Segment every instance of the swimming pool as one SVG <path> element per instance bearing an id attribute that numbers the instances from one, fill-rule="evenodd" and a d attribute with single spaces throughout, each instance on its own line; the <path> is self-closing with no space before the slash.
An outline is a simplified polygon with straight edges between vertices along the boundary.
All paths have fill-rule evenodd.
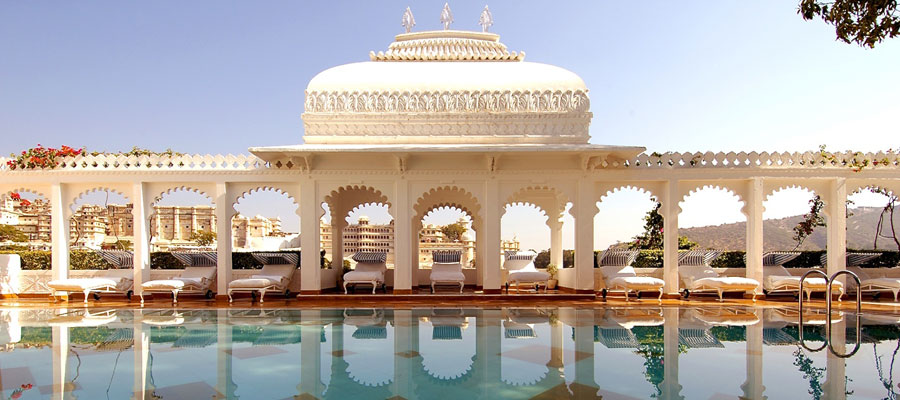
<path id="1" fill-rule="evenodd" d="M 813 398 L 897 398 L 900 381 L 900 365 L 894 368 L 900 346 L 900 317 L 863 312 L 857 349 L 856 314 L 835 312 L 830 320 L 821 311 L 805 310 L 803 330 L 799 330 L 797 308 L 712 307 L 499 308 L 327 309 L 291 310 L 230 308 L 207 310 L 135 309 L 0 309 L 0 388 L 3 398 L 53 398 L 108 399 L 147 398 L 180 399 L 240 398 L 245 399 L 326 398 L 354 399 L 511 398 L 753 398 L 786 399 Z"/>

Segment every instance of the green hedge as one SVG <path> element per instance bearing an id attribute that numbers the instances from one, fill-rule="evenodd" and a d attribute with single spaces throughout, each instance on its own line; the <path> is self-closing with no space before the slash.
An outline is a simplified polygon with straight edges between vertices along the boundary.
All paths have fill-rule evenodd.
<path id="1" fill-rule="evenodd" d="M 96 252 L 81 250 L 72 250 L 69 255 L 70 265 L 70 270 L 105 270 L 113 267 L 103 260 Z M 3 250 L 0 254 L 18 254 L 22 258 L 22 270 L 50 270 L 52 262 L 50 251 L 15 251 Z M 184 265 L 168 252 L 151 252 L 151 269 L 184 269 Z M 262 267 L 253 257 L 251 253 L 235 252 L 232 256 L 233 269 L 257 269 Z M 288 253 L 300 253 L 297 251 L 284 251 Z M 325 253 L 322 252 L 322 259 Z"/>
<path id="2" fill-rule="evenodd" d="M 635 261 L 632 265 L 636 268 L 662 268 L 663 264 L 663 250 L 641 250 Z M 744 251 L 729 251 L 723 253 L 719 257 L 712 261 L 711 266 L 715 268 L 745 268 Z M 826 251 L 803 251 L 800 256 L 785 265 L 786 268 L 808 268 L 820 266 L 820 257 Z M 862 265 L 863 268 L 889 268 L 897 266 L 900 262 L 900 252 L 896 251 L 886 251 L 878 250 L 882 255 L 866 264 Z M 594 267 L 598 268 L 596 257 L 601 251 L 595 251 L 594 263 Z M 872 250 L 852 250 L 851 248 L 850 252 L 872 252 Z"/>

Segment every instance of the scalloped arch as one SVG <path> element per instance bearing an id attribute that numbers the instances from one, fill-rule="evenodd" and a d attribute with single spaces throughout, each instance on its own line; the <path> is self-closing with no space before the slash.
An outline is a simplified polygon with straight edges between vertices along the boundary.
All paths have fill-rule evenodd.
<path id="1" fill-rule="evenodd" d="M 634 191 L 640 193 L 648 194 L 652 198 L 658 199 L 657 195 L 653 193 L 653 191 L 645 187 L 639 185 L 629 184 L 623 184 L 607 190 L 605 193 L 600 196 L 600 202 L 602 202 L 609 197 L 618 193 L 626 191 Z"/>
<path id="2" fill-rule="evenodd" d="M 253 188 L 246 190 L 242 191 L 235 196 L 232 206 L 238 204 L 241 200 L 253 195 L 253 194 L 263 192 L 274 192 L 284 196 L 291 200 L 291 202 L 299 207 L 299 204 L 296 198 L 287 191 L 283 189 L 276 186 L 266 185 L 260 185 Z"/>
<path id="3" fill-rule="evenodd" d="M 0 197 L 7 197 L 14 193 L 20 193 L 25 192 L 40 196 L 45 199 L 49 201 L 49 196 L 45 195 L 43 192 L 25 187 L 21 187 L 13 189 L 1 193 Z"/>
<path id="4" fill-rule="evenodd" d="M 423 194 L 417 199 L 413 209 L 415 211 L 414 220 L 419 222 L 434 209 L 438 209 L 444 207 L 453 207 L 458 209 L 469 215 L 475 225 L 481 225 L 481 215 L 480 217 L 481 206 L 478 202 L 476 197 L 466 190 L 456 186 L 445 186 L 433 188 Z"/>
<path id="5" fill-rule="evenodd" d="M 815 189 L 807 185 L 799 184 L 793 183 L 795 184 L 787 184 L 778 186 L 769 191 L 766 195 L 764 201 L 768 201 L 774 195 L 779 192 L 790 189 L 799 189 L 810 192 L 815 195 L 820 195 Z M 824 197 L 822 200 L 825 201 Z"/>
<path id="6" fill-rule="evenodd" d="M 687 198 L 703 190 L 712 190 L 724 192 L 728 193 L 737 198 L 740 203 L 747 204 L 744 200 L 742 195 L 737 191 L 726 185 L 718 184 L 714 184 L 705 184 L 696 186 L 688 191 L 684 194 L 679 202 L 685 202 Z"/>
<path id="7" fill-rule="evenodd" d="M 214 207 L 215 203 L 213 197 L 204 191 L 193 187 L 188 185 L 183 185 L 181 186 L 176 186 L 168 188 L 165 190 L 154 196 L 152 204 L 155 205 L 160 201 L 167 195 L 176 192 L 183 191 L 196 193 L 202 195 L 210 200 Z"/>
<path id="8" fill-rule="evenodd" d="M 85 196 L 92 193 L 101 192 L 105 191 L 106 192 L 115 193 L 125 198 L 130 202 L 131 200 L 131 196 L 127 195 L 121 191 L 111 187 L 100 186 L 89 189 L 80 192 L 76 195 L 71 198 L 72 199 L 69 205 L 69 209 L 75 211 L 75 205 Z"/>
<path id="9" fill-rule="evenodd" d="M 848 196 L 859 193 L 865 190 L 872 189 L 878 189 L 886 191 L 892 193 L 898 193 L 898 191 L 884 185 L 874 184 L 860 184 L 851 189 L 849 186 L 847 192 Z"/>
<path id="10" fill-rule="evenodd" d="M 373 204 L 383 205 L 387 206 L 390 214 L 391 204 L 386 196 L 379 190 L 373 187 L 365 185 L 349 185 L 342 186 L 325 196 L 324 201 L 328 206 L 331 213 L 332 222 L 336 216 L 341 216 L 345 218 L 351 211 L 356 209 L 362 205 Z"/>

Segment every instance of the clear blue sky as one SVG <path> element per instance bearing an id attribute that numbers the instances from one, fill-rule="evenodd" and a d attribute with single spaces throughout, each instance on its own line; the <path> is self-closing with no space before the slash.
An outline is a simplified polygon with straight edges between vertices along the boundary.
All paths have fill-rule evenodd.
<path id="1" fill-rule="evenodd" d="M 161 150 L 167 148 L 194 153 L 245 153 L 248 147 L 302 143 L 301 118 L 305 86 L 317 72 L 339 64 L 367 60 L 369 51 L 385 50 L 395 34 L 402 32 L 400 17 L 407 4 L 413 9 L 419 31 L 437 29 L 443 0 L 418 2 L 377 1 L 305 2 L 287 1 L 25 2 L 5 1 L 0 6 L 0 155 L 19 151 L 35 144 L 83 146 L 96 150 L 129 150 L 133 145 Z M 796 13 L 796 1 L 576 2 L 496 1 L 488 3 L 496 21 L 492 29 L 511 50 L 526 51 L 526 60 L 555 64 L 579 73 L 591 90 L 593 143 L 646 146 L 650 151 L 750 150 L 811 150 L 824 143 L 830 148 L 872 150 L 897 148 L 900 82 L 896 73 L 900 64 L 900 40 L 888 41 L 872 51 L 834 41 L 833 28 L 820 22 L 804 22 Z M 454 29 L 474 29 L 484 2 L 452 2 Z M 682 226 L 701 224 L 684 216 Z"/>

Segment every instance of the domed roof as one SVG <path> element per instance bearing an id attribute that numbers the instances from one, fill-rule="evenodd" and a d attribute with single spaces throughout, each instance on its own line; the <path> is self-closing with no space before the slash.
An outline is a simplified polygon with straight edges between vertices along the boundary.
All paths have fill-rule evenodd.
<path id="1" fill-rule="evenodd" d="M 331 68 L 316 75 L 307 86 L 304 119 L 306 144 L 471 144 L 538 143 L 570 144 L 587 143 L 590 119 L 588 91 L 582 79 L 568 70 L 547 64 L 524 62 L 525 53 L 509 52 L 494 33 L 446 30 L 400 34 L 386 52 L 370 53 L 371 61 L 347 64 Z"/>

